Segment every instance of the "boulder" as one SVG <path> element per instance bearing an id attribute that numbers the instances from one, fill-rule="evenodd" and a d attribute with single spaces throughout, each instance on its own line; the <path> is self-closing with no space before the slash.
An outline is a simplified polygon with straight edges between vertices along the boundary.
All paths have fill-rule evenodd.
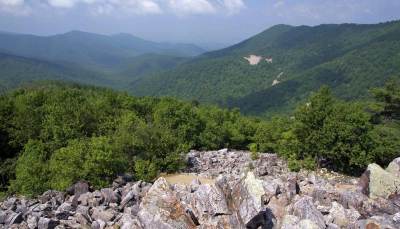
<path id="1" fill-rule="evenodd" d="M 298 217 L 302 220 L 306 219 L 311 221 L 316 224 L 319 228 L 325 228 L 325 223 L 323 215 L 321 214 L 313 204 L 312 199 L 311 197 L 306 196 L 301 198 L 293 205 L 294 213 L 294 215 Z"/>
<path id="2" fill-rule="evenodd" d="M 388 168 L 387 166 L 386 171 L 396 176 L 400 177 L 400 157 L 395 159 L 388 165 Z"/>
<path id="3" fill-rule="evenodd" d="M 171 188 L 169 184 L 163 177 L 156 180 L 156 181 L 147 193 L 147 194 L 143 199 L 140 205 L 141 209 L 138 214 L 140 222 L 144 225 L 144 228 L 150 228 L 171 229 L 175 228 L 180 229 L 189 228 L 196 228 L 195 224 L 189 215 L 186 214 L 185 208 L 176 197 Z"/>
<path id="4" fill-rule="evenodd" d="M 191 204 L 197 211 L 200 215 L 205 214 L 209 214 L 213 216 L 231 214 L 226 201 L 224 194 L 218 189 L 213 185 L 206 184 L 198 186 L 198 190 L 191 195 Z"/>
<path id="5" fill-rule="evenodd" d="M 252 172 L 248 172 L 244 178 L 240 182 L 236 184 L 232 191 L 232 198 L 235 209 L 237 209 L 239 215 L 243 222 L 247 223 L 248 222 L 261 211 L 262 211 L 264 206 L 262 203 L 262 197 L 265 193 L 263 185 L 263 181 L 256 178 Z"/>
<path id="6" fill-rule="evenodd" d="M 362 176 L 359 183 L 361 187 L 363 193 L 367 195 L 371 198 L 379 198 L 377 197 L 387 198 L 392 195 L 400 192 L 400 177 L 397 176 L 383 169 L 377 164 L 370 164 L 367 169 Z"/>

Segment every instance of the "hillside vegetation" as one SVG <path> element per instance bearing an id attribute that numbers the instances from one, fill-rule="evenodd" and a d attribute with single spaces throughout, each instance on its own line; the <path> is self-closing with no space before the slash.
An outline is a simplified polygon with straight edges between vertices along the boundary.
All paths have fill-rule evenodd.
<path id="1" fill-rule="evenodd" d="M 115 87 L 117 87 L 115 80 L 108 79 L 106 75 L 101 73 L 86 70 L 76 65 L 56 63 L 35 59 L 12 55 L 10 54 L 0 53 L 0 86 L 5 90 L 10 89 L 37 81 L 49 80 L 72 81 L 87 84 L 91 84 Z"/>
<path id="2" fill-rule="evenodd" d="M 88 181 L 97 188 L 108 185 L 118 174 L 129 173 L 134 175 L 136 179 L 151 181 L 161 172 L 173 172 L 182 169 L 185 154 L 191 149 L 219 149 L 224 147 L 253 150 L 253 158 L 258 158 L 258 152 L 275 152 L 289 160 L 290 169 L 297 170 L 304 167 L 310 169 L 321 166 L 353 174 L 364 169 L 370 162 L 386 164 L 398 155 L 400 148 L 400 85 L 395 82 L 389 82 L 386 87 L 373 91 L 378 102 L 367 105 L 344 102 L 335 98 L 328 88 L 324 87 L 308 99 L 308 103 L 299 106 L 293 117 L 281 117 L 266 121 L 244 117 L 236 110 L 229 110 L 166 98 L 136 98 L 126 94 L 105 89 L 67 84 L 39 84 L 21 88 L 0 96 L 0 183 L 2 190 L 10 193 L 37 194 L 49 189 L 63 190 L 76 181 L 83 179 Z"/>
<path id="3" fill-rule="evenodd" d="M 181 65 L 175 69 L 159 74 L 154 74 L 133 82 L 131 86 L 132 93 L 139 95 L 151 95 L 158 96 L 167 95 L 187 99 L 195 99 L 202 102 L 217 103 L 230 107 L 240 107 L 242 112 L 257 115 L 287 112 L 293 109 L 298 102 L 303 101 L 314 91 L 318 90 L 323 85 L 329 85 L 334 95 L 346 100 L 369 98 L 368 89 L 378 86 L 382 86 L 389 77 L 399 77 L 400 67 L 400 22 L 399 21 L 371 25 L 343 24 L 339 25 L 301 26 L 296 27 L 284 25 L 277 25 L 237 45 L 218 51 L 207 53 Z M 244 56 L 255 55 L 263 57 L 259 64 L 251 66 Z M 272 63 L 268 63 L 264 58 L 272 58 Z"/>

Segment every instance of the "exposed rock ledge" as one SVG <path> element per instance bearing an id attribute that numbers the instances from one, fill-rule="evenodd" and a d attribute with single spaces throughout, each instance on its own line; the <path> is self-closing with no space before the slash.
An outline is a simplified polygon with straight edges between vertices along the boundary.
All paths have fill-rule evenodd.
<path id="1" fill-rule="evenodd" d="M 188 155 L 188 167 L 186 172 L 214 180 L 214 184 L 202 184 L 198 179 L 189 184 L 169 184 L 162 176 L 152 184 L 143 182 L 131 182 L 120 176 L 111 187 L 91 192 L 88 185 L 83 182 L 78 183 L 65 193 L 53 191 L 48 191 L 36 199 L 28 199 L 17 197 L 11 197 L 0 203 L 0 228 L 130 228 L 247 228 L 256 228 L 261 225 L 265 228 L 305 228 L 400 228 L 400 199 L 396 192 L 399 190 L 400 159 L 395 160 L 385 171 L 377 165 L 371 165 L 361 179 L 347 177 L 325 171 L 292 173 L 287 170 L 286 163 L 273 154 L 262 154 L 258 160 L 252 161 L 248 152 L 221 150 L 220 151 L 204 152 L 191 151 Z M 382 177 L 388 178 L 383 182 Z"/>

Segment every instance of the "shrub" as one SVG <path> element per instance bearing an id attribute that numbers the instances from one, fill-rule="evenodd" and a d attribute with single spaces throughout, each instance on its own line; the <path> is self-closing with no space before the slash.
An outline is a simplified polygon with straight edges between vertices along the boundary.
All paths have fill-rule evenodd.
<path id="1" fill-rule="evenodd" d="M 115 178 L 117 174 L 122 173 L 127 170 L 128 165 L 127 158 L 119 152 L 114 150 L 112 146 L 112 142 L 107 137 L 93 137 L 95 138 L 88 139 L 74 140 L 69 143 L 67 147 L 62 148 L 54 153 L 50 161 L 51 187 L 59 190 L 63 190 L 75 182 L 82 179 L 88 181 L 96 187 L 102 187 L 108 185 Z"/>
<path id="2" fill-rule="evenodd" d="M 154 178 L 156 178 L 158 174 L 158 168 L 156 164 L 156 163 L 146 160 L 139 159 L 135 161 L 134 170 L 136 179 L 141 180 L 148 182 L 150 182 L 154 180 Z"/>
<path id="3" fill-rule="evenodd" d="M 258 152 L 256 152 L 252 151 L 251 154 L 251 159 L 254 160 L 260 159 L 259 158 L 260 156 Z"/>

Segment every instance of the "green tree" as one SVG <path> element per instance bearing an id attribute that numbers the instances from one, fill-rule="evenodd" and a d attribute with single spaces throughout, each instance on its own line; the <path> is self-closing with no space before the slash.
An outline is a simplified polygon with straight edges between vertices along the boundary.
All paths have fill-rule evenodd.
<path id="1" fill-rule="evenodd" d="M 385 119 L 394 120 L 400 120 L 400 82 L 393 80 L 388 81 L 383 88 L 377 88 L 372 91 L 374 95 L 376 100 L 378 101 L 381 106 L 381 110 L 379 114 Z"/>
<path id="2" fill-rule="evenodd" d="M 48 182 L 49 172 L 47 160 L 48 158 L 48 153 L 45 144 L 39 141 L 29 140 L 27 144 L 24 147 L 24 149 L 20 157 L 18 158 L 16 166 L 16 179 L 11 182 L 11 191 L 12 191 L 27 195 L 31 195 L 38 194 L 46 190 L 50 187 Z"/>

